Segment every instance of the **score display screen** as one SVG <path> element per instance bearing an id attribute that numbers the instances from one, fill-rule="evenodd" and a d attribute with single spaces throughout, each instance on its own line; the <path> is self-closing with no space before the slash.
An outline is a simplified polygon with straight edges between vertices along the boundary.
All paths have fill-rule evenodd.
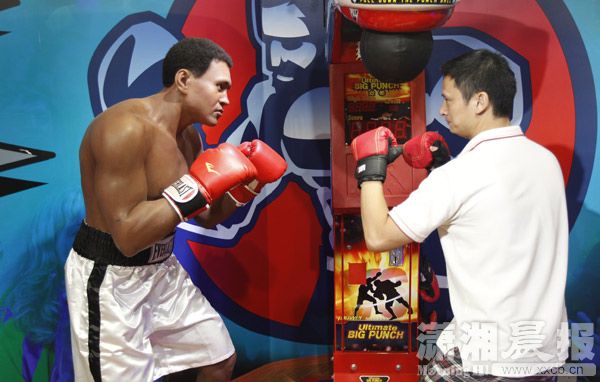
<path id="1" fill-rule="evenodd" d="M 411 129 L 410 85 L 406 83 L 383 83 L 367 73 L 352 73 L 345 75 L 344 93 L 345 141 L 348 146 L 356 136 L 380 126 L 384 126 L 390 129 L 400 145 L 412 137 Z"/>

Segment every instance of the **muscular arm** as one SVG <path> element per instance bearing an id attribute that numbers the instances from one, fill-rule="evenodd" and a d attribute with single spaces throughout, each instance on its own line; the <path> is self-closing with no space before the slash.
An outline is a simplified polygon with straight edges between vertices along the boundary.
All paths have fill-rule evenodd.
<path id="1" fill-rule="evenodd" d="M 148 195 L 145 161 L 148 149 L 144 128 L 133 121 L 125 121 L 93 131 L 90 143 L 95 163 L 92 186 L 93 198 L 97 206 L 103 222 L 102 226 L 111 234 L 118 248 L 127 256 L 132 256 L 173 231 L 179 220 L 166 200 L 162 198 L 147 201 Z"/>
<path id="2" fill-rule="evenodd" d="M 412 242 L 412 241 L 393 221 L 388 214 L 388 209 L 383 190 L 383 183 L 378 181 L 366 181 L 362 183 L 361 192 L 361 216 L 366 245 L 369 250 L 378 252 L 387 251 Z"/>

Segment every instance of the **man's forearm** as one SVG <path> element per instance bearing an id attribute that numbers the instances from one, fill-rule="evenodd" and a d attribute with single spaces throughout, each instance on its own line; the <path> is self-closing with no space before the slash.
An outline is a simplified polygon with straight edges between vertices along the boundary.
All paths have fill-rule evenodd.
<path id="1" fill-rule="evenodd" d="M 373 251 L 387 251 L 413 241 L 404 234 L 388 215 L 388 209 L 383 190 L 383 183 L 378 181 L 367 181 L 362 183 L 361 194 L 361 215 L 364 235 L 367 248 Z"/>
<path id="2" fill-rule="evenodd" d="M 378 181 L 367 181 L 362 184 L 361 193 L 361 215 L 364 234 L 366 243 L 368 248 L 379 248 L 381 244 L 381 239 L 380 235 L 388 215 L 388 208 L 385 199 L 383 189 L 383 183 Z"/>

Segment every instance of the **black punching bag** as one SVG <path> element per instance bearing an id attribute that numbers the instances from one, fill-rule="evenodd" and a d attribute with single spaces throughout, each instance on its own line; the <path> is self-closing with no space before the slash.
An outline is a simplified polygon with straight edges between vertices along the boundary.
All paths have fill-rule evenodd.
<path id="1" fill-rule="evenodd" d="M 369 73 L 382 82 L 407 82 L 415 78 L 425 67 L 431 55 L 433 44 L 432 31 L 392 33 L 363 29 L 360 44 L 360 53 L 364 64 Z"/>

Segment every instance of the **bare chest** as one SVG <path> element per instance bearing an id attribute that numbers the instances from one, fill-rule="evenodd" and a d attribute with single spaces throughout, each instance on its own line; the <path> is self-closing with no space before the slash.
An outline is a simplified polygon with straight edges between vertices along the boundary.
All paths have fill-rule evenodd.
<path id="1" fill-rule="evenodd" d="M 188 171 L 189 165 L 189 161 L 179 145 L 174 139 L 157 138 L 153 144 L 147 156 L 145 163 L 148 197 L 149 200 L 158 199 L 161 195 L 163 190 Z"/>

